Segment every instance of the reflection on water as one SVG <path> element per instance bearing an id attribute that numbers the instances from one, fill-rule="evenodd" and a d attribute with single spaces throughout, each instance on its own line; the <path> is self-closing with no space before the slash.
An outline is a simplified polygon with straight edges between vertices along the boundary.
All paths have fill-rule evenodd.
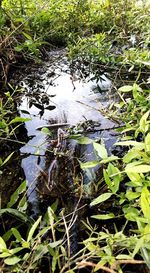
<path id="1" fill-rule="evenodd" d="M 52 132 L 57 132 L 57 129 L 63 124 L 70 124 L 65 127 L 73 126 L 86 121 L 91 120 L 98 123 L 99 128 L 113 128 L 114 124 L 113 122 L 107 119 L 102 115 L 100 110 L 104 107 L 105 108 L 111 101 L 112 103 L 113 96 L 110 89 L 112 83 L 104 74 L 99 81 L 86 79 L 84 81 L 77 78 L 77 76 L 73 76 L 69 74 L 69 67 L 66 58 L 62 56 L 61 61 L 59 52 L 59 62 L 55 60 L 58 58 L 54 58 L 54 62 L 45 63 L 45 68 L 43 73 L 40 69 L 35 73 L 26 76 L 22 83 L 23 86 L 26 90 L 21 102 L 18 106 L 21 116 L 26 117 L 30 116 L 32 120 L 26 123 L 26 127 L 30 140 L 21 150 L 21 152 L 29 154 L 26 158 L 22 160 L 22 164 L 29 186 L 29 200 L 33 203 L 36 199 L 36 192 L 33 190 L 36 185 L 36 179 L 40 173 L 40 168 L 44 170 L 45 160 L 44 154 L 48 144 L 45 134 L 41 132 L 38 128 L 55 124 L 55 131 L 53 127 Z M 78 156 L 80 160 L 87 161 L 93 159 L 95 155 L 93 154 L 92 145 L 81 145 L 78 149 Z M 109 131 L 104 131 L 100 134 L 99 132 L 88 133 L 88 137 L 96 139 L 101 137 L 104 138 L 108 148 L 115 142 L 115 136 L 110 136 Z M 54 158 L 50 164 L 49 170 L 52 170 L 53 162 L 56 163 Z M 68 144 L 72 146 L 76 144 Z"/>

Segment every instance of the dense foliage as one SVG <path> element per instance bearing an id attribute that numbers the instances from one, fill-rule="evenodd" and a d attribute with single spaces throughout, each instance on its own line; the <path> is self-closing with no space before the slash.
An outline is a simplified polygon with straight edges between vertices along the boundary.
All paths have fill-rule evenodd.
<path id="1" fill-rule="evenodd" d="M 82 225 L 83 236 L 78 253 L 71 253 L 71 237 L 72 227 L 76 221 L 76 211 L 81 209 L 77 206 L 72 214 L 68 215 L 64 210 L 58 210 L 59 202 L 58 200 L 48 207 L 46 214 L 34 220 L 28 214 L 28 206 L 26 193 L 27 189 L 26 180 L 19 186 L 11 197 L 9 202 L 5 208 L 0 209 L 2 227 L 0 241 L 0 272 L 71 272 L 85 272 L 84 269 L 92 267 L 91 272 L 97 271 L 115 273 L 127 272 L 124 265 L 134 265 L 137 273 L 150 267 L 150 190 L 150 102 L 149 77 L 150 55 L 149 49 L 150 43 L 150 2 L 145 0 L 141 1 L 115 0 L 37 0 L 1 0 L 0 5 L 0 70 L 1 83 L 7 85 L 10 66 L 22 61 L 39 61 L 50 49 L 62 46 L 68 46 L 68 55 L 71 60 L 85 64 L 98 73 L 101 66 L 116 69 L 120 73 L 122 66 L 129 75 L 134 69 L 137 73 L 135 83 L 116 88 L 120 101 L 115 103 L 108 109 L 109 115 L 122 122 L 122 128 L 119 129 L 120 139 L 115 146 L 124 147 L 122 155 L 109 155 L 104 145 L 88 139 L 83 139 L 84 144 L 91 142 L 98 157 L 97 161 L 84 163 L 80 161 L 80 167 L 84 170 L 98 165 L 102 166 L 103 175 L 99 184 L 95 186 L 97 196 L 87 205 L 90 212 L 90 219 L 83 220 Z M 0 141 L 14 138 L 17 127 L 26 120 L 16 116 L 14 96 L 19 91 L 10 86 L 11 91 L 2 94 L 0 98 Z M 0 172 L 3 173 L 3 168 L 13 156 L 13 152 L 6 157 L 0 156 Z M 143 70 L 145 77 L 140 81 Z M 138 270 L 138 266 L 145 264 Z"/>

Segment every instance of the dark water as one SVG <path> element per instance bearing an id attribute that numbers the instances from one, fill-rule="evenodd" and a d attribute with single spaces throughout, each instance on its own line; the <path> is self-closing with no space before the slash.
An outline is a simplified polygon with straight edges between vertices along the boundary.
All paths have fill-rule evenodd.
<path id="1" fill-rule="evenodd" d="M 68 128 L 72 128 L 73 132 L 80 133 L 92 139 L 102 139 L 109 151 L 117 138 L 113 130 L 110 129 L 117 125 L 112 121 L 105 117 L 104 110 L 114 101 L 114 95 L 112 92 L 112 85 L 108 75 L 103 75 L 98 79 L 90 80 L 95 75 L 91 75 L 85 79 L 81 79 L 76 75 L 71 75 L 67 59 L 63 51 L 58 51 L 50 53 L 50 61 L 42 64 L 42 67 L 36 68 L 31 68 L 31 73 L 26 75 L 20 84 L 25 91 L 24 95 L 18 103 L 18 109 L 22 117 L 31 117 L 31 121 L 26 122 L 27 133 L 30 139 L 28 143 L 21 148 L 21 153 L 27 155 L 22 161 L 22 167 L 25 173 L 26 179 L 28 183 L 28 197 L 35 211 L 38 209 L 37 192 L 37 183 L 42 172 L 44 177 L 49 181 L 52 173 L 56 181 L 62 170 L 61 161 L 64 162 L 66 157 L 62 156 L 58 164 L 58 158 L 54 155 L 50 142 L 58 139 L 58 131 L 60 127 L 65 133 L 68 132 Z M 72 169 L 71 157 L 77 156 L 83 162 L 94 160 L 95 156 L 92 145 L 78 145 L 74 140 L 67 140 L 64 153 L 68 153 L 67 161 L 66 165 L 69 165 Z M 90 195 L 90 191 L 87 185 L 95 178 L 95 169 L 89 169 L 83 177 L 84 190 Z M 41 131 L 41 127 L 48 127 L 51 134 L 49 137 Z M 50 148 L 50 154 L 46 151 Z M 60 176 L 65 177 L 64 173 Z"/>

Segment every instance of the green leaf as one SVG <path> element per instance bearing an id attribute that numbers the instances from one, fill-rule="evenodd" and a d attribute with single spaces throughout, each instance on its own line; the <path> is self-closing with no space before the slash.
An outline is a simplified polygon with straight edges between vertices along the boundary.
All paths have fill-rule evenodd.
<path id="1" fill-rule="evenodd" d="M 11 215 L 17 217 L 15 218 L 19 218 L 21 221 L 25 222 L 28 222 L 28 220 L 31 224 L 32 220 L 32 219 L 25 214 L 27 213 L 19 212 L 18 210 L 10 208 L 5 208 L 7 209 L 0 209 L 0 216 L 5 213 L 7 213 Z"/>
<path id="2" fill-rule="evenodd" d="M 63 240 L 59 240 L 51 243 L 49 243 L 49 245 L 51 248 L 55 248 L 60 245 L 62 244 Z"/>
<path id="3" fill-rule="evenodd" d="M 23 181 L 21 184 L 11 196 L 10 201 L 7 205 L 7 208 L 9 208 L 13 206 L 18 200 L 20 198 L 20 194 L 27 191 L 26 190 L 27 185 L 26 181 Z"/>
<path id="4" fill-rule="evenodd" d="M 148 133 L 145 138 L 145 151 L 149 153 L 150 151 L 150 133 Z"/>
<path id="5" fill-rule="evenodd" d="M 140 120 L 140 126 L 139 130 L 144 133 L 148 131 L 149 127 L 148 121 L 147 120 L 149 116 L 150 112 L 150 110 L 148 111 L 144 114 Z"/>
<path id="6" fill-rule="evenodd" d="M 6 251 L 2 252 L 0 255 L 0 258 L 4 258 L 12 256 L 12 254 L 8 251 L 4 252 Z"/>
<path id="7" fill-rule="evenodd" d="M 81 169 L 86 170 L 84 169 L 93 168 L 100 164 L 99 162 L 95 161 L 91 161 L 83 163 L 84 162 L 79 161 Z"/>
<path id="8" fill-rule="evenodd" d="M 6 249 L 7 249 L 7 247 L 5 243 L 5 242 L 1 236 L 0 239 L 0 252 L 1 252 Z"/>
<path id="9" fill-rule="evenodd" d="M 129 151 L 123 158 L 123 162 L 127 164 L 128 163 L 129 163 L 134 159 L 140 159 L 141 158 L 141 154 L 140 154 L 139 150 L 135 150 L 135 148 L 134 148 L 130 150 Z"/>
<path id="10" fill-rule="evenodd" d="M 94 148 L 94 149 L 97 153 L 100 158 L 105 159 L 108 157 L 108 154 L 106 149 L 104 145 L 94 142 L 93 144 Z"/>
<path id="11" fill-rule="evenodd" d="M 101 195 L 94 199 L 90 204 L 90 206 L 94 206 L 107 200 L 114 194 L 112 193 L 105 193 Z"/>
<path id="12" fill-rule="evenodd" d="M 18 241 L 18 242 L 22 242 L 22 238 L 19 232 L 16 228 L 11 228 L 12 233 Z"/>
<path id="13" fill-rule="evenodd" d="M 150 220 L 150 193 L 147 188 L 148 187 L 144 187 L 141 194 L 141 206 L 143 213 L 145 217 L 146 218 Z"/>
<path id="14" fill-rule="evenodd" d="M 33 235 L 39 224 L 41 221 L 42 217 L 41 215 L 33 225 L 30 230 L 27 238 L 27 242 L 30 242 L 33 236 Z"/>
<path id="15" fill-rule="evenodd" d="M 85 145 L 90 144 L 94 141 L 92 140 L 87 137 L 79 137 L 75 139 L 78 143 L 79 144 L 84 144 Z"/>
<path id="16" fill-rule="evenodd" d="M 108 213 L 110 214 L 103 214 L 93 215 L 90 217 L 96 219 L 101 220 L 105 220 L 115 218 L 115 215 L 112 213 Z"/>
<path id="17" fill-rule="evenodd" d="M 100 164 L 104 164 L 120 159 L 116 156 L 111 156 L 107 158 L 100 161 Z"/>
<path id="18" fill-rule="evenodd" d="M 134 259 L 129 255 L 124 254 L 120 254 L 116 256 L 116 259 L 121 260 L 127 260 L 132 259 L 130 260 Z"/>
<path id="19" fill-rule="evenodd" d="M 15 123 L 23 123 L 31 120 L 31 118 L 27 118 L 17 117 L 13 119 L 12 119 L 10 123 L 9 124 L 9 125 Z"/>
<path id="20" fill-rule="evenodd" d="M 131 141 L 124 141 L 115 143 L 114 145 L 119 146 L 133 146 L 137 148 L 139 150 L 143 150 L 145 148 L 145 144 L 143 142 L 139 142 L 130 140 Z"/>
<path id="21" fill-rule="evenodd" d="M 22 34 L 29 40 L 32 40 L 32 37 L 28 34 L 23 31 L 22 30 Z"/>
<path id="22" fill-rule="evenodd" d="M 3 164 L 0 164 L 2 166 L 8 162 L 14 153 L 13 151 L 11 154 L 7 156 L 7 158 L 1 163 Z"/>
<path id="23" fill-rule="evenodd" d="M 136 221 L 137 218 L 139 214 L 139 210 L 135 208 L 130 206 L 131 207 L 128 207 L 124 206 L 123 211 L 125 216 L 127 220 L 132 221 Z"/>
<path id="24" fill-rule="evenodd" d="M 37 260 L 38 261 L 43 258 L 44 255 L 48 252 L 49 252 L 49 251 L 46 245 L 39 244 L 41 245 L 38 245 L 34 253 L 34 257 L 33 262 L 34 264 Z"/>
<path id="25" fill-rule="evenodd" d="M 13 255 L 23 250 L 25 248 L 21 247 L 17 247 L 15 248 L 10 250 L 11 255 Z"/>
<path id="26" fill-rule="evenodd" d="M 123 92 L 129 92 L 133 90 L 133 86 L 127 85 L 124 86 L 119 88 L 118 91 Z"/>
<path id="27" fill-rule="evenodd" d="M 139 197 L 140 195 L 140 193 L 138 192 L 133 192 L 130 190 L 129 189 L 126 193 L 126 195 L 125 195 L 128 200 L 130 201 L 135 199 Z"/>
<path id="28" fill-rule="evenodd" d="M 7 258 L 4 260 L 5 264 L 10 265 L 14 265 L 20 262 L 18 261 L 22 261 L 20 260 L 22 259 L 16 256 L 8 258 Z"/>
<path id="29" fill-rule="evenodd" d="M 41 132 L 50 136 L 51 136 L 52 133 L 51 132 L 47 127 L 43 127 L 41 130 Z"/>
<path id="30" fill-rule="evenodd" d="M 125 169 L 125 172 L 128 173 L 145 173 L 150 172 L 150 165 L 143 164 L 141 165 L 133 166 L 127 165 Z"/>

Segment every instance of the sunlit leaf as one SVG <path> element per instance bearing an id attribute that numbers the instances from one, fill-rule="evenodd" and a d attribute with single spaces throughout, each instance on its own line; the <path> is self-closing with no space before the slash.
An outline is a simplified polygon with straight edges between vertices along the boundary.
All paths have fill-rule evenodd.
<path id="1" fill-rule="evenodd" d="M 106 149 L 104 145 L 94 142 L 93 144 L 94 148 L 94 149 L 100 158 L 105 159 L 108 157 L 108 154 Z"/>
<path id="2" fill-rule="evenodd" d="M 13 206 L 18 200 L 20 198 L 20 194 L 26 191 L 27 184 L 26 180 L 21 183 L 21 184 L 11 196 L 9 203 L 7 204 L 7 208 L 9 208 Z"/>
<path id="3" fill-rule="evenodd" d="M 79 138 L 74 138 L 78 143 L 79 144 L 85 145 L 90 144 L 94 141 L 87 137 L 77 137 Z"/>
<path id="4" fill-rule="evenodd" d="M 99 161 L 101 162 L 99 163 L 104 164 L 120 159 L 116 156 L 111 156 L 105 159 Z"/>
<path id="5" fill-rule="evenodd" d="M 46 127 L 43 127 L 41 130 L 41 132 L 45 134 L 50 135 L 52 134 L 50 130 Z"/>
<path id="6" fill-rule="evenodd" d="M 148 187 L 144 187 L 142 190 L 141 197 L 141 206 L 143 213 L 145 217 L 145 218 L 150 219 L 150 193 L 148 189 L 146 188 Z"/>
<path id="7" fill-rule="evenodd" d="M 90 204 L 90 206 L 94 206 L 107 200 L 111 197 L 113 193 L 105 193 L 101 195 L 94 199 Z"/>
<path id="8" fill-rule="evenodd" d="M 101 220 L 105 220 L 115 218 L 115 215 L 112 213 L 108 213 L 110 214 L 103 214 L 93 215 L 90 217 L 96 219 Z"/>
<path id="9" fill-rule="evenodd" d="M 99 162 L 95 161 L 91 161 L 83 163 L 84 162 L 79 161 L 81 169 L 86 170 L 84 169 L 93 168 L 100 164 Z"/>
<path id="10" fill-rule="evenodd" d="M 125 172 L 128 173 L 145 173 L 150 172 L 150 165 L 142 164 L 143 165 L 131 166 L 127 165 L 125 169 Z"/>
<path id="11" fill-rule="evenodd" d="M 0 239 L 0 252 L 1 252 L 5 249 L 7 249 L 7 247 L 5 243 L 5 242 L 1 236 Z"/>
<path id="12" fill-rule="evenodd" d="M 124 86 L 119 88 L 118 91 L 123 92 L 129 92 L 133 90 L 133 86 L 127 85 Z"/>
<path id="13" fill-rule="evenodd" d="M 133 146 L 140 150 L 144 149 L 145 148 L 145 144 L 143 142 L 139 142 L 130 140 L 131 141 L 124 141 L 115 143 L 114 145 L 119 146 Z"/>
<path id="14" fill-rule="evenodd" d="M 15 209 L 9 208 L 5 208 L 7 209 L 0 209 L 0 216 L 4 214 L 5 213 L 7 213 L 13 216 L 14 216 L 24 222 L 32 222 L 33 220 L 29 217 L 26 215 L 26 213 L 21 212 Z"/>
<path id="15" fill-rule="evenodd" d="M 62 244 L 63 240 L 58 240 L 58 241 L 50 243 L 49 244 L 51 248 L 54 248 Z"/>
<path id="16" fill-rule="evenodd" d="M 19 232 L 16 228 L 11 228 L 11 230 L 13 234 L 18 241 L 19 242 L 23 241 L 22 240 L 22 238 Z"/>
<path id="17" fill-rule="evenodd" d="M 20 262 L 21 260 L 22 259 L 16 256 L 13 257 L 7 258 L 4 260 L 5 264 L 10 265 L 14 265 Z"/>
<path id="18" fill-rule="evenodd" d="M 41 215 L 33 225 L 30 230 L 27 238 L 27 242 L 30 242 L 32 238 L 34 233 L 41 221 L 42 217 Z"/>
<path id="19" fill-rule="evenodd" d="M 10 123 L 9 124 L 9 125 L 15 123 L 23 123 L 31 120 L 31 118 L 15 117 L 17 118 L 12 119 Z"/>

